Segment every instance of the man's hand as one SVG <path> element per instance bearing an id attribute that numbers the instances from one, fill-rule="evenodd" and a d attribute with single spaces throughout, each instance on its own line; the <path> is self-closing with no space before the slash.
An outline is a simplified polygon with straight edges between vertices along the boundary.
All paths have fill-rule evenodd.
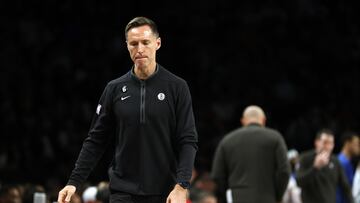
<path id="1" fill-rule="evenodd" d="M 180 185 L 176 184 L 174 188 L 171 192 L 167 198 L 167 199 L 166 203 L 186 203 L 187 195 L 187 189 L 182 188 Z"/>
<path id="2" fill-rule="evenodd" d="M 76 187 L 71 185 L 69 185 L 65 186 L 59 193 L 58 198 L 58 203 L 69 203 L 71 200 L 72 195 L 75 193 L 76 189 Z"/>
<path id="3" fill-rule="evenodd" d="M 318 169 L 320 169 L 327 165 L 329 163 L 330 159 L 330 153 L 328 152 L 325 151 L 318 153 L 315 158 L 314 161 L 314 167 Z"/>

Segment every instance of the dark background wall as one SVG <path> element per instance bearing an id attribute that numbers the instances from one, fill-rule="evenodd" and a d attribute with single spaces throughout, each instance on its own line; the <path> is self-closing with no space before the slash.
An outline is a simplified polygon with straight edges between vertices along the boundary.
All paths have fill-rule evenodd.
<path id="1" fill-rule="evenodd" d="M 232 2 L 220 1 L 146 2 L 107 2 L 91 0 L 86 1 L 54 0 L 36 1 L 7 1 L 2 8 L 0 47 L 0 112 L 1 116 L 0 129 L 0 182 L 51 182 L 65 183 L 74 164 L 88 129 L 100 95 L 107 82 L 127 72 L 132 64 L 127 51 L 123 31 L 128 21 L 136 16 L 147 16 L 158 24 L 163 45 L 158 53 L 158 62 L 174 73 L 187 80 L 191 90 L 199 137 L 199 150 L 195 166 L 200 170 L 210 170 L 213 152 L 219 140 L 229 131 L 240 126 L 239 120 L 246 105 L 257 104 L 264 108 L 268 117 L 268 125 L 281 131 L 289 148 L 295 148 L 301 151 L 312 148 L 315 131 L 327 126 L 335 131 L 337 140 L 340 134 L 346 130 L 360 131 L 359 94 L 360 90 L 359 75 L 360 43 L 359 4 L 348 1 L 332 2 L 315 0 L 272 1 L 246 1 Z M 111 147 L 90 177 L 89 181 L 98 181 L 107 178 L 106 169 L 110 162 Z"/>

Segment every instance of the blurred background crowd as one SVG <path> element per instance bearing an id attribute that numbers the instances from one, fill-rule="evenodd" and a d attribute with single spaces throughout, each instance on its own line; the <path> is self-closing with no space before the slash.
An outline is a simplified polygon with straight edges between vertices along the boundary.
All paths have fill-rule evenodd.
<path id="1" fill-rule="evenodd" d="M 87 132 L 99 98 L 107 82 L 122 75 L 132 67 L 126 47 L 124 36 L 124 27 L 131 18 L 141 15 L 149 17 L 158 24 L 162 42 L 157 61 L 171 71 L 187 80 L 191 91 L 199 138 L 199 149 L 195 164 L 197 175 L 205 181 L 210 170 L 213 153 L 218 143 L 225 134 L 240 125 L 239 120 L 244 107 L 251 104 L 261 105 L 266 112 L 269 126 L 279 130 L 284 136 L 287 146 L 300 152 L 312 148 L 315 134 L 319 128 L 331 128 L 335 133 L 335 153 L 339 152 L 339 135 L 348 130 L 360 132 L 360 110 L 357 106 L 360 102 L 359 62 L 360 58 L 360 47 L 359 2 L 341 1 L 336 2 L 305 0 L 283 1 L 252 1 L 230 2 L 212 1 L 208 2 L 184 1 L 175 3 L 164 1 L 138 6 L 139 2 L 61 1 L 57 0 L 41 1 L 4 1 L 2 23 L 0 55 L 0 112 L 2 116 L 0 124 L 1 139 L 0 146 L 0 184 L 7 187 L 14 184 L 21 185 L 19 191 L 47 191 L 50 197 L 67 181 Z M 106 154 L 88 180 L 90 185 L 97 185 L 107 179 L 106 171 L 110 161 Z M 112 147 L 105 153 L 112 154 Z"/>

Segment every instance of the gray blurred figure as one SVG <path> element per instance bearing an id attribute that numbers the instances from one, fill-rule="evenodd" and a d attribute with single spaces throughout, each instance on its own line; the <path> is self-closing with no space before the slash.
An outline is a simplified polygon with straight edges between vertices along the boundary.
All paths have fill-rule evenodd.
<path id="1" fill-rule="evenodd" d="M 225 199 L 238 203 L 273 203 L 281 201 L 289 180 L 290 172 L 290 165 L 287 159 L 287 147 L 281 134 L 276 130 L 265 127 L 266 119 L 264 112 L 259 106 L 249 106 L 244 110 L 242 120 L 240 120 L 244 126 L 231 132 L 222 139 L 216 150 L 213 162 L 212 171 L 212 176 L 217 185 L 220 200 L 224 201 Z M 230 198 L 225 198 L 225 192 L 230 189 L 230 195 L 226 195 Z"/>

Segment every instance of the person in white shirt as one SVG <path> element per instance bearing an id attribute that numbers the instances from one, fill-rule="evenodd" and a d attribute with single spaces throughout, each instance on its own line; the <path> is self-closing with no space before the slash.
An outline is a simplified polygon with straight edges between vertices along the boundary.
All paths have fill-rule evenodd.
<path id="1" fill-rule="evenodd" d="M 354 202 L 356 203 L 360 203 L 360 162 L 357 166 L 354 177 L 353 182 L 352 191 L 354 199 Z"/>

